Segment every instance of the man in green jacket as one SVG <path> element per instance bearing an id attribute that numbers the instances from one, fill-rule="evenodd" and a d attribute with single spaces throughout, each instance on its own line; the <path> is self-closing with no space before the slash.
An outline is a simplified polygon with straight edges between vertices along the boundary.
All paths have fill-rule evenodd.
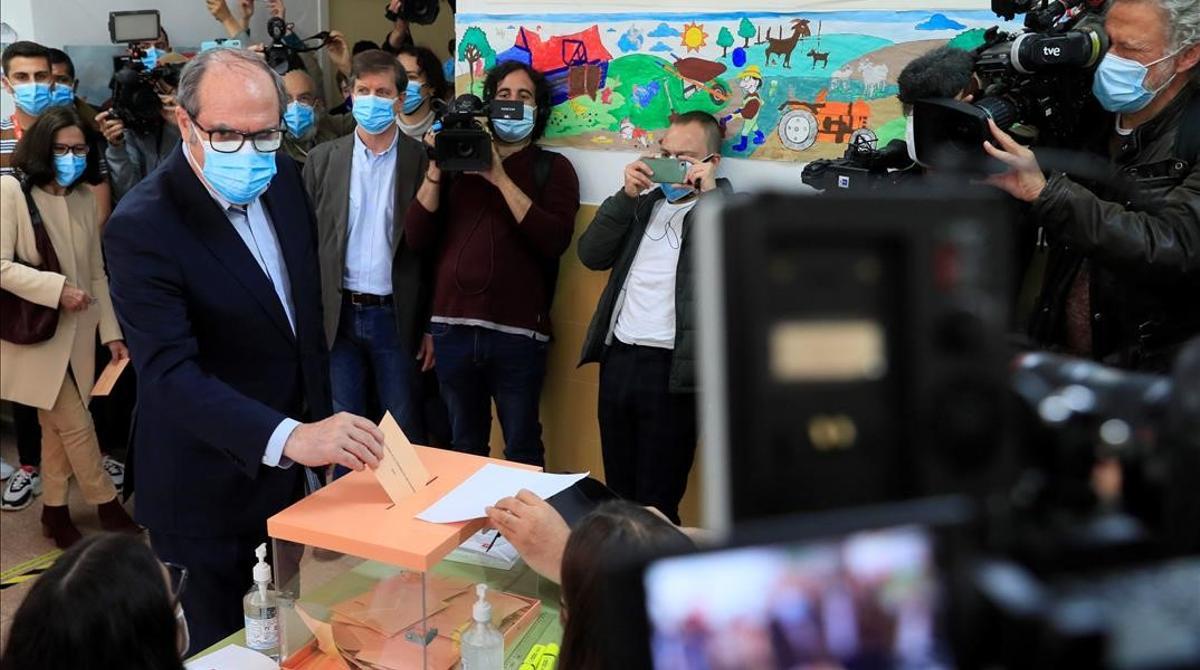
<path id="1" fill-rule="evenodd" d="M 695 374 L 695 317 L 689 230 L 695 205 L 715 189 L 730 190 L 727 182 L 715 178 L 723 135 L 717 120 L 705 112 L 690 112 L 677 116 L 661 140 L 662 155 L 691 163 L 683 184 L 657 184 L 652 181 L 652 170 L 640 159 L 625 168 L 623 188 L 603 203 L 577 245 L 580 259 L 590 270 L 612 271 L 585 340 L 580 364 L 600 362 L 599 418 L 605 475 L 608 486 L 623 497 L 658 509 L 679 524 L 679 509 L 695 454 L 697 431 Z"/>

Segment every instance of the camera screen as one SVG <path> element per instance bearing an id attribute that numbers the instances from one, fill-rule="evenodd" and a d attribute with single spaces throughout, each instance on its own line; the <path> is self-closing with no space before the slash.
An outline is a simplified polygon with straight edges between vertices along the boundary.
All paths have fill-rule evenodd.
<path id="1" fill-rule="evenodd" d="M 119 43 L 157 40 L 159 33 L 159 13 L 155 10 L 148 10 L 144 11 L 118 12 L 110 12 L 110 28 L 112 41 Z"/>
<path id="2" fill-rule="evenodd" d="M 664 559 L 653 563 L 644 574 L 647 612 L 652 631 L 652 654 L 655 669 L 777 668 L 943 668 L 951 665 L 936 628 L 938 596 L 931 539 L 925 530 L 910 526 L 856 533 L 830 541 L 724 550 Z"/>

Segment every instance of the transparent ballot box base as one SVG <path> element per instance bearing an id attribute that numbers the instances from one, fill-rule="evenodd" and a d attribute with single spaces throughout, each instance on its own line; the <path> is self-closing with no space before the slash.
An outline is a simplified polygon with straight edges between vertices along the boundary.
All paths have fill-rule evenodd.
<path id="1" fill-rule="evenodd" d="M 542 615 L 542 601 L 557 602 L 557 588 L 519 561 L 509 569 L 492 568 L 444 559 L 428 571 L 415 570 L 276 538 L 274 546 L 282 632 L 281 668 L 296 670 L 340 669 L 401 670 L 425 669 L 446 670 L 460 665 L 460 637 L 472 621 L 472 608 L 476 600 L 475 584 L 488 584 L 487 600 L 492 604 L 493 622 L 505 637 L 506 652 L 514 647 Z"/>

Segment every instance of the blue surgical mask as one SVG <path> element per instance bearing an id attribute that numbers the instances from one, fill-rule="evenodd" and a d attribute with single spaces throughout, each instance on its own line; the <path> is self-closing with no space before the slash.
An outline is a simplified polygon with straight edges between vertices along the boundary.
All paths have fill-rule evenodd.
<path id="1" fill-rule="evenodd" d="M 448 58 L 443 64 L 443 72 L 448 82 L 449 81 L 453 81 L 455 73 L 455 62 L 453 58 Z"/>
<path id="2" fill-rule="evenodd" d="M 1146 89 L 1145 82 L 1149 68 L 1177 55 L 1181 49 L 1143 66 L 1140 62 L 1118 56 L 1110 51 L 1103 59 L 1096 71 L 1093 83 L 1093 93 L 1104 109 L 1118 113 L 1132 113 L 1144 109 L 1158 93 L 1165 89 L 1175 78 L 1174 74 L 1161 86 L 1154 90 Z"/>
<path id="3" fill-rule="evenodd" d="M 30 116 L 38 116 L 50 106 L 51 100 L 51 86 L 47 83 L 37 82 L 17 84 L 13 86 L 13 95 L 15 105 Z"/>
<path id="4" fill-rule="evenodd" d="M 314 106 L 296 101 L 288 104 L 284 116 L 284 120 L 290 135 L 297 139 L 309 139 L 310 131 L 315 127 L 316 117 Z"/>
<path id="5" fill-rule="evenodd" d="M 423 104 L 425 97 L 422 91 L 422 84 L 416 81 L 410 80 L 407 85 L 405 98 L 402 109 L 404 114 L 412 114 Z"/>
<path id="6" fill-rule="evenodd" d="M 160 58 L 165 55 L 166 52 L 155 47 L 146 50 L 142 62 L 147 70 L 151 70 L 156 67 Z"/>
<path id="7" fill-rule="evenodd" d="M 245 205 L 254 201 L 267 189 L 276 172 L 275 152 L 258 152 L 250 141 L 246 141 L 237 153 L 224 153 L 213 150 L 208 142 L 201 140 L 205 158 L 202 174 L 212 189 L 232 204 Z"/>
<path id="8" fill-rule="evenodd" d="M 394 103 L 393 99 L 379 97 L 372 95 L 360 95 L 354 97 L 352 112 L 357 124 L 371 135 L 381 134 L 395 123 Z"/>
<path id="9" fill-rule="evenodd" d="M 57 83 L 51 89 L 50 107 L 67 106 L 71 106 L 74 102 L 74 89 L 69 85 Z"/>
<path id="10" fill-rule="evenodd" d="M 517 120 L 503 119 L 492 119 L 492 127 L 497 137 L 502 141 L 508 143 L 518 143 L 529 137 L 533 130 L 535 123 L 534 119 L 536 108 L 525 104 L 523 118 Z"/>
<path id="11" fill-rule="evenodd" d="M 72 152 L 67 154 L 54 156 L 54 160 L 56 172 L 55 177 L 56 182 L 61 186 L 65 188 L 70 186 L 77 182 L 82 175 L 86 167 L 86 156 L 75 156 Z"/>
<path id="12" fill-rule="evenodd" d="M 677 202 L 695 194 L 695 188 L 688 186 L 682 186 L 674 184 L 665 184 L 659 184 L 662 191 L 668 202 L 673 203 Z"/>

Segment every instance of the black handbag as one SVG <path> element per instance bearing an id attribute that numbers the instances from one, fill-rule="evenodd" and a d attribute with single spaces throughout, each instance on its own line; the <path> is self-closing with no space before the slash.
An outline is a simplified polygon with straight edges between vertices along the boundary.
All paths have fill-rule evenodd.
<path id="1" fill-rule="evenodd" d="M 48 307 L 28 301 L 0 287 L 0 339 L 20 345 L 36 344 L 51 339 L 55 334 L 59 320 L 59 306 Z M 32 186 L 27 180 L 22 180 L 22 188 L 30 215 L 36 246 L 42 262 L 36 266 L 22 261 L 14 255 L 13 261 L 43 271 L 61 273 L 61 266 L 31 193 Z"/>

